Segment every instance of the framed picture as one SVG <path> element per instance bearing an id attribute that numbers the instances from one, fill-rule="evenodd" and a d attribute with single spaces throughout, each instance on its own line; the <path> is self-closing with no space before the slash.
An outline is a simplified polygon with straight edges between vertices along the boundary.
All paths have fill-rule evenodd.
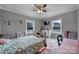
<path id="1" fill-rule="evenodd" d="M 5 23 L 7 25 L 11 25 L 11 21 L 10 20 L 6 20 Z"/>
<path id="2" fill-rule="evenodd" d="M 18 20 L 18 21 L 21 25 L 23 22 L 22 20 Z"/>

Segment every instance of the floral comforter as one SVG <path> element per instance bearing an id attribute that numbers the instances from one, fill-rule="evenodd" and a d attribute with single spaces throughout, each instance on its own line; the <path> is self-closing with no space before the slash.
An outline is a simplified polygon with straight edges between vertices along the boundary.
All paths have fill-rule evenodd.
<path id="1" fill-rule="evenodd" d="M 4 45 L 0 45 L 0 54 L 15 54 L 18 48 L 20 48 L 26 50 L 25 54 L 26 53 L 30 53 L 28 54 L 33 53 L 34 50 L 33 49 L 32 45 L 36 44 L 34 43 L 42 42 L 43 40 L 44 39 L 39 39 L 39 38 L 33 35 L 30 36 L 22 37 L 14 39 L 10 39 L 12 40 L 8 39 L 8 40 Z"/>

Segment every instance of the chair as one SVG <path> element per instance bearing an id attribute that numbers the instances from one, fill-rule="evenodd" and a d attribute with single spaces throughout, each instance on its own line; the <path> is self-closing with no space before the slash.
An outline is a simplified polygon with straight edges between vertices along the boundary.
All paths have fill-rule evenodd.
<path id="1" fill-rule="evenodd" d="M 59 35 L 57 36 L 58 46 L 60 46 L 63 40 L 62 35 Z"/>

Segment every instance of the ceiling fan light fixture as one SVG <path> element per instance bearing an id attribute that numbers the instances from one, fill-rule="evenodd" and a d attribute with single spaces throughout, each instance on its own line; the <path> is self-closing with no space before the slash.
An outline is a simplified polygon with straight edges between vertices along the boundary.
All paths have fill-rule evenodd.
<path id="1" fill-rule="evenodd" d="M 37 13 L 39 14 L 43 12 L 42 10 L 38 10 Z"/>
<path id="2" fill-rule="evenodd" d="M 33 5 L 37 8 L 32 11 L 37 11 L 38 14 L 40 14 L 44 12 L 47 12 L 46 7 L 48 6 L 45 4 L 35 4 Z"/>

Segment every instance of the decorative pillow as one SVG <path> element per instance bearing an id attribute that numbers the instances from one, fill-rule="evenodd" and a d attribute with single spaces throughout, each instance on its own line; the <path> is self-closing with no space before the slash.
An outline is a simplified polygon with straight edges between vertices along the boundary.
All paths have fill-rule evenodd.
<path id="1" fill-rule="evenodd" d="M 32 34 L 36 35 L 34 36 L 41 37 L 45 37 L 45 33 L 39 32 L 37 32 Z"/>
<path id="2" fill-rule="evenodd" d="M 5 44 L 6 43 L 6 39 L 0 39 L 0 45 L 3 44 Z"/>

